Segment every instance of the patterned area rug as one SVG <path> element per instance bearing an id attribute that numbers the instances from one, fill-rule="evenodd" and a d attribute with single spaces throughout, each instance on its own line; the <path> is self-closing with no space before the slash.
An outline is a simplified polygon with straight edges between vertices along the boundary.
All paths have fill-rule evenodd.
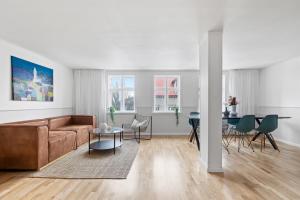
<path id="1" fill-rule="evenodd" d="M 87 144 L 68 154 L 64 157 L 53 162 L 53 163 L 39 171 L 28 175 L 29 177 L 50 178 L 77 179 L 126 179 L 138 151 L 138 145 L 136 141 L 122 141 L 124 142 L 122 146 L 116 149 L 116 154 L 113 154 L 113 150 L 101 151 L 95 151 L 91 150 L 91 154 L 88 153 L 88 146 Z"/>

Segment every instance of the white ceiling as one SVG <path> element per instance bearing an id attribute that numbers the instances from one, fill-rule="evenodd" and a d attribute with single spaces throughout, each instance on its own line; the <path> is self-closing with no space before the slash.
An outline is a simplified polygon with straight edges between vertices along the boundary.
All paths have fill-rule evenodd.
<path id="1" fill-rule="evenodd" d="M 300 55 L 300 7 L 299 0 L 177 0 L 53 0 L 49 1 L 33 0 L 1 0 L 0 9 L 0 37 L 23 47 L 39 53 L 68 66 L 76 68 L 137 69 L 197 69 L 199 57 L 198 50 L 199 42 L 205 32 L 214 28 L 220 28 L 224 23 L 224 69 L 237 68 L 245 68 L 260 67 L 292 57 Z"/>
<path id="2" fill-rule="evenodd" d="M 298 56 L 300 56 L 300 0 L 229 0 L 226 6 L 223 35 L 224 46 L 223 55 L 223 64 L 225 69 L 240 68 L 254 68 L 261 67 Z"/>

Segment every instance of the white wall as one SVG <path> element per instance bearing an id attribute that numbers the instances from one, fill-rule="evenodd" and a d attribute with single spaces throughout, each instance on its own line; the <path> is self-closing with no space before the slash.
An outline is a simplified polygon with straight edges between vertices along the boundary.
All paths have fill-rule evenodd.
<path id="1" fill-rule="evenodd" d="M 279 120 L 279 127 L 274 135 L 277 139 L 282 140 L 288 143 L 300 146 L 300 78 L 300 57 L 292 59 L 270 66 L 266 68 L 261 69 L 260 74 L 260 94 L 259 105 L 257 109 L 257 113 L 268 114 L 272 114 L 270 113 L 278 114 L 281 116 L 289 116 L 293 118 L 289 119 Z"/>
<path id="2" fill-rule="evenodd" d="M 71 114 L 72 110 L 72 85 L 73 77 L 72 70 L 37 54 L 2 40 L 0 40 L 0 102 L 0 123 L 23 120 L 41 118 L 54 116 L 67 114 Z M 12 101 L 11 98 L 11 56 L 15 56 L 26 60 L 35 63 L 48 67 L 53 69 L 54 75 L 54 102 L 30 102 Z"/>
<path id="3" fill-rule="evenodd" d="M 138 70 L 118 71 L 112 70 L 114 71 L 108 71 L 107 75 L 120 75 L 122 74 L 135 75 L 135 86 L 136 84 L 135 93 L 136 111 L 140 114 L 149 115 L 153 115 L 153 134 L 171 135 L 175 135 L 188 134 L 191 129 L 188 123 L 188 116 L 189 112 L 193 111 L 197 111 L 198 101 L 198 71 L 194 70 L 187 70 L 181 71 L 177 70 L 167 71 L 142 70 Z M 175 113 L 152 113 L 153 101 L 153 92 L 154 88 L 153 77 L 155 75 L 180 75 L 181 93 L 181 107 L 182 109 L 179 118 L 179 124 L 180 125 L 176 126 L 176 122 Z M 123 123 L 128 123 L 132 122 L 133 114 L 116 114 L 116 125 L 120 125 Z"/>

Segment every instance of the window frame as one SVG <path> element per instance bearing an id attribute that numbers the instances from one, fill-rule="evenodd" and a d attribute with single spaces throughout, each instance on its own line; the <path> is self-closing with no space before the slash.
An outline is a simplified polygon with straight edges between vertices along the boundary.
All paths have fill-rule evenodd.
<path id="1" fill-rule="evenodd" d="M 164 93 L 165 97 L 164 106 L 165 109 L 161 111 L 159 111 L 155 110 L 156 100 L 155 92 L 158 90 L 155 83 L 156 78 L 177 78 L 177 86 L 178 102 L 179 114 L 181 111 L 181 84 L 180 75 L 154 75 L 153 78 L 153 107 L 152 112 L 155 113 L 173 113 L 176 111 L 171 111 L 167 110 L 168 106 L 168 90 L 167 83 L 164 84 L 166 84 L 164 90 L 165 90 Z"/>
<path id="2" fill-rule="evenodd" d="M 135 75 L 109 75 L 108 78 L 108 107 L 111 107 L 112 102 L 112 91 L 120 91 L 121 93 L 121 101 L 120 110 L 115 110 L 115 113 L 135 113 L 136 111 L 136 82 Z M 132 91 L 134 92 L 134 96 L 133 100 L 134 104 L 134 109 L 132 110 L 125 110 L 125 106 L 124 91 Z M 134 85 L 133 89 L 129 88 L 124 88 L 124 78 L 129 78 L 127 77 L 135 79 L 134 80 L 133 85 Z M 116 89 L 114 89 L 110 86 L 112 85 L 111 82 L 112 78 L 120 78 L 121 82 L 121 87 Z"/>

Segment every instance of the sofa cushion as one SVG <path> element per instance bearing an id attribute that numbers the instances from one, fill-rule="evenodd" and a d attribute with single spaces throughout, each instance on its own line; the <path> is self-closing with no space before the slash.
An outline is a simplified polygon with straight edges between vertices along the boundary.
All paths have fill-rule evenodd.
<path id="1" fill-rule="evenodd" d="M 66 140 L 64 144 L 64 154 L 65 154 L 71 151 L 76 149 L 76 133 L 74 132 L 71 133 L 66 135 Z"/>
<path id="2" fill-rule="evenodd" d="M 76 143 L 77 147 L 78 147 L 83 144 L 87 142 L 88 142 L 89 136 L 89 129 L 85 128 L 84 128 L 77 130 L 76 139 Z"/>
<path id="3" fill-rule="evenodd" d="M 91 125 L 70 125 L 62 127 L 56 129 L 56 130 L 63 131 L 75 131 L 76 133 L 76 147 L 78 147 L 83 144 L 87 142 L 89 137 L 89 130 L 90 130 L 94 127 Z"/>
<path id="4" fill-rule="evenodd" d="M 65 131 L 69 131 L 67 130 L 72 131 L 77 131 L 81 129 L 85 129 L 90 130 L 93 128 L 92 125 L 69 125 L 61 127 L 54 129 L 56 130 Z"/>
<path id="5" fill-rule="evenodd" d="M 49 120 L 49 130 L 54 130 L 61 127 L 66 126 L 71 124 L 71 116 L 61 116 L 63 117 L 51 118 Z"/>
<path id="6" fill-rule="evenodd" d="M 49 131 L 49 140 L 51 137 L 64 136 L 65 136 L 69 134 L 76 134 L 76 132 L 74 131 Z"/>
<path id="7" fill-rule="evenodd" d="M 64 154 L 64 145 L 66 138 L 64 135 L 55 135 L 57 136 L 53 136 L 49 137 L 49 146 L 48 144 L 49 151 L 49 157 L 48 155 L 49 162 L 50 162 L 56 159 Z"/>
<path id="8" fill-rule="evenodd" d="M 67 153 L 75 149 L 76 149 L 76 132 L 70 131 L 49 131 L 49 162 L 50 162 Z"/>

